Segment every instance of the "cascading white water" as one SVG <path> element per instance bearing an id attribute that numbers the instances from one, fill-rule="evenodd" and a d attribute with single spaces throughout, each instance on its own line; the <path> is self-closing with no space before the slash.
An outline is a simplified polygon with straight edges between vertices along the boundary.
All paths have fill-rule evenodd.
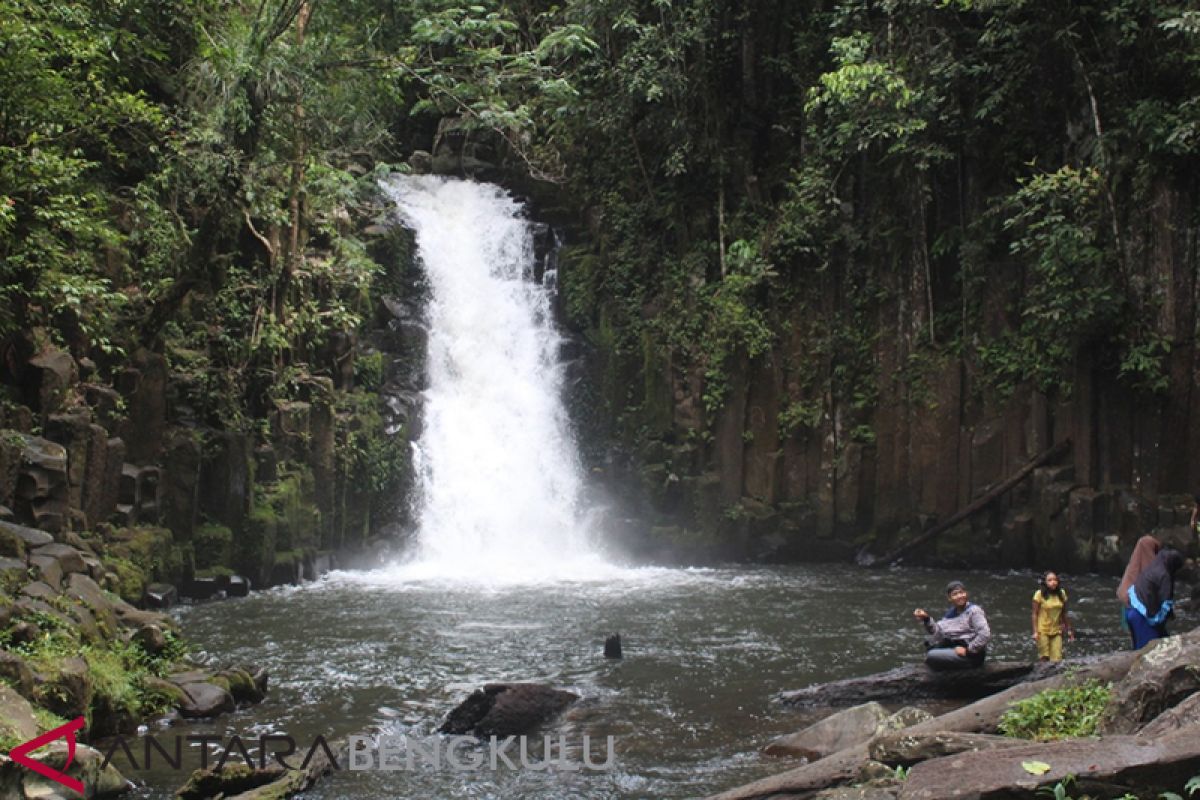
<path id="1" fill-rule="evenodd" d="M 429 382 L 424 404 L 424 429 L 416 446 L 419 475 L 417 551 L 403 570 L 408 576 L 516 581 L 588 576 L 604 565 L 593 549 L 581 509 L 582 475 L 562 398 L 562 371 L 558 359 L 560 338 L 553 326 L 549 292 L 529 277 L 534 256 L 530 226 L 520 215 L 520 206 L 494 185 L 432 177 L 398 177 L 384 185 L 405 224 L 415 231 L 418 254 L 429 282 L 427 371 Z"/>

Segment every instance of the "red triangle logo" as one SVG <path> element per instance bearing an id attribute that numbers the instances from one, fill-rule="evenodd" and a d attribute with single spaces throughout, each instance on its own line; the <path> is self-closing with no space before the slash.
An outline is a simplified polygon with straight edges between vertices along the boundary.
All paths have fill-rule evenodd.
<path id="1" fill-rule="evenodd" d="M 75 732 L 83 728 L 85 721 L 83 717 L 79 717 L 74 720 L 37 737 L 14 748 L 8 755 L 12 760 L 53 781 L 82 794 L 84 793 L 84 786 L 82 782 L 29 757 L 27 754 L 44 746 L 60 738 L 65 738 L 68 746 L 68 754 L 64 769 L 69 767 L 75 756 L 76 745 Z"/>

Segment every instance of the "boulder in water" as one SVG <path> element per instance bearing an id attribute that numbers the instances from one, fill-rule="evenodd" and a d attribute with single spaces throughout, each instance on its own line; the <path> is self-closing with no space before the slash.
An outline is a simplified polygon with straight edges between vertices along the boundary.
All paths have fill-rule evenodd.
<path id="1" fill-rule="evenodd" d="M 577 694 L 537 684 L 499 683 L 488 684 L 474 692 L 448 715 L 438 732 L 456 735 L 472 735 L 483 738 L 513 736 L 527 734 L 558 714 L 580 698 Z"/>

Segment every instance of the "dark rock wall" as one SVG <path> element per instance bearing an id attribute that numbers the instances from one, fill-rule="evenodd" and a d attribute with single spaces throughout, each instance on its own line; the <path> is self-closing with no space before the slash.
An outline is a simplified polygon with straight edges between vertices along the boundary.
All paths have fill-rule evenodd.
<path id="1" fill-rule="evenodd" d="M 641 356 L 618 352 L 603 320 L 588 332 L 590 398 L 580 402 L 582 429 L 602 444 L 593 460 L 640 522 L 618 527 L 620 540 L 637 552 L 666 558 L 843 559 L 865 549 L 877 554 L 949 517 L 1058 442 L 1071 439 L 1069 455 L 1036 471 L 1014 489 L 906 560 L 951 564 L 1119 571 L 1138 536 L 1151 532 L 1194 551 L 1199 537 L 1188 528 L 1193 492 L 1200 491 L 1200 394 L 1196 389 L 1197 226 L 1194 196 L 1164 181 L 1152 190 L 1153 203 L 1137 212 L 1126 247 L 1131 281 L 1160 310 L 1152 330 L 1170 343 L 1164 390 L 1134 389 L 1119 373 L 1113 357 L 1093 346 L 1077 346 L 1069 376 L 1070 392 L 1050 398 L 1026 383 L 1008 397 L 997 396 L 972 358 L 925 344 L 924 289 L 913 276 L 918 270 L 897 269 L 873 319 L 871 363 L 878 399 L 864 412 L 829 379 L 838 365 L 814 357 L 817 348 L 802 323 L 814 313 L 810 302 L 772 310 L 778 336 L 772 351 L 752 360 L 743 357 L 728 365 L 729 392 L 715 414 L 703 411 L 704 371 L 682 368 L 655 342 L 645 341 Z M 1009 264 L 991 264 L 985 290 L 985 324 L 993 336 L 1015 323 L 1005 317 L 1009 296 L 1021 288 L 1012 282 Z M 788 405 L 800 401 L 820 412 L 796 426 L 785 420 Z"/>
<path id="2" fill-rule="evenodd" d="M 0 403 L 0 518 L 46 531 L 62 542 L 79 531 L 120 543 L 125 531 L 151 527 L 171 532 L 164 551 L 146 559 L 178 566 L 143 578 L 171 581 L 206 595 L 232 571 L 248 576 L 255 587 L 298 581 L 331 568 L 337 558 L 377 560 L 403 507 L 404 487 L 373 481 L 369 472 L 383 452 L 408 451 L 407 442 L 416 430 L 424 338 L 413 322 L 419 315 L 406 234 L 386 224 L 368 228 L 374 257 L 383 265 L 378 319 L 363 344 L 347 333 L 319 356 L 328 362 L 328 377 L 312 376 L 297 399 L 274 403 L 261 426 L 218 427 L 197 419 L 186 396 L 192 388 L 172 374 L 169 355 L 141 348 L 101 379 L 94 365 L 50 344 L 32 345 L 39 333 L 30 331 L 26 363 L 0 368 L 0 381 L 9 398 Z M 372 358 L 382 365 L 383 385 L 356 386 L 357 358 Z"/>

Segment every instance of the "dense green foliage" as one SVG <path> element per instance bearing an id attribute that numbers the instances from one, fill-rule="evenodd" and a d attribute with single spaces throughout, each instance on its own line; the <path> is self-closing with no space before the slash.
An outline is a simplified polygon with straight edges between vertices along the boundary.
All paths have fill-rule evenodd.
<path id="1" fill-rule="evenodd" d="M 1098 723 L 1111 694 L 1111 686 L 1093 680 L 1082 684 L 1044 691 L 1038 694 L 1012 704 L 1002 717 L 999 724 L 1000 732 L 1007 736 L 1045 741 L 1073 737 L 1090 736 L 1098 734 Z"/>
<path id="2" fill-rule="evenodd" d="M 1200 91 L 1196 12 L 1172 3 L 901 2 L 828 4 L 619 2 L 568 4 L 563 14 L 586 25 L 602 46 L 600 62 L 575 74 L 587 118 L 577 118 L 574 186 L 603 212 L 602 258 L 567 291 L 586 293 L 591 324 L 612 327 L 632 352 L 647 327 L 662 347 L 705 371 L 710 411 L 720 405 L 722 368 L 732 350 L 751 356 L 800 335 L 807 363 L 789 364 L 797 391 L 789 400 L 788 427 L 819 419 L 819 406 L 841 405 L 866 422 L 880 377 L 875 336 L 895 337 L 910 367 L 941 352 L 966 357 L 1002 395 L 1027 379 L 1052 395 L 1068 388 L 1070 363 L 1078 350 L 1096 347 L 1121 378 L 1142 389 L 1165 389 L 1164 358 L 1187 332 L 1160 330 L 1164 278 L 1148 275 L 1144 206 L 1164 187 L 1192 194 Z"/>
<path id="3" fill-rule="evenodd" d="M 617 353 L 669 361 L 676 373 L 700 375 L 705 409 L 716 413 L 725 399 L 732 364 L 773 351 L 781 355 L 789 389 L 779 427 L 786 435 L 836 413 L 865 441 L 882 385 L 884 343 L 917 400 L 924 368 L 945 355 L 964 358 L 1001 397 L 1027 380 L 1053 395 L 1064 390 L 1074 353 L 1095 350 L 1118 378 L 1146 391 L 1164 390 L 1169 354 L 1195 332 L 1164 328 L 1164 285 L 1150 267 L 1156 246 L 1144 209 L 1168 194 L 1191 199 L 1200 137 L 1200 15 L 1185 4 L 1150 0 L 1107 2 L 849 0 L 827 3 L 625 0 L 418 2 L 283 0 L 249 3 L 196 0 L 42 3 L 2 0 L 0 112 L 0 333 L 9 348 L 30 330 L 98 359 L 141 345 L 164 346 L 176 370 L 191 377 L 191 402 L 211 420 L 246 427 L 270 402 L 304 394 L 311 376 L 333 371 L 326 345 L 334 332 L 354 330 L 367 314 L 374 267 L 357 232 L 377 167 L 428 145 L 443 117 L 468 137 L 491 138 L 529 175 L 565 186 L 572 208 L 590 220 L 589 244 L 573 253 L 563 288 L 573 322 Z M 625 399 L 633 409 L 649 400 L 631 386 Z"/>

